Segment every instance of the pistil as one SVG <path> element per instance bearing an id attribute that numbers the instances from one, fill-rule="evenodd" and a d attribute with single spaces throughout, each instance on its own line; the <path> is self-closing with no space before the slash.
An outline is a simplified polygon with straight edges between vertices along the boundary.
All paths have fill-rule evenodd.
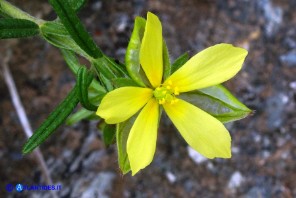
<path id="1" fill-rule="evenodd" d="M 159 104 L 164 104 L 168 103 L 169 104 L 173 104 L 177 102 L 178 102 L 179 99 L 176 98 L 176 95 L 179 95 L 179 91 L 178 87 L 175 87 L 173 86 L 171 81 L 168 81 L 167 84 L 161 86 L 156 88 L 153 93 L 155 98 L 156 98 Z"/>

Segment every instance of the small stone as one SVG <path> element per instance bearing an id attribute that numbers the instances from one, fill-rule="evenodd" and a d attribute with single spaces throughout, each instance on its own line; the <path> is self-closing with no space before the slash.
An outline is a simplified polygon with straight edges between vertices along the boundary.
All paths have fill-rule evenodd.
<path id="1" fill-rule="evenodd" d="M 262 157 L 265 159 L 269 158 L 271 155 L 271 153 L 269 151 L 265 150 L 263 151 L 262 152 Z"/>
<path id="2" fill-rule="evenodd" d="M 187 149 L 189 156 L 195 163 L 199 164 L 204 162 L 207 161 L 207 158 L 206 158 L 199 153 L 189 146 L 188 145 Z"/>
<path id="3" fill-rule="evenodd" d="M 214 163 L 208 162 L 207 165 L 207 169 L 213 172 L 216 172 L 217 169 L 216 168 L 213 164 Z"/>
<path id="4" fill-rule="evenodd" d="M 116 31 L 119 32 L 124 32 L 126 30 L 128 23 L 129 17 L 125 14 L 119 14 L 117 20 L 115 20 L 116 27 Z"/>
<path id="5" fill-rule="evenodd" d="M 101 10 L 102 6 L 102 2 L 100 1 L 95 2 L 92 6 L 92 8 L 94 11 L 98 11 Z"/>
<path id="6" fill-rule="evenodd" d="M 278 31 L 283 19 L 283 11 L 280 7 L 273 5 L 272 1 L 268 0 L 258 0 L 258 5 L 262 10 L 263 11 L 266 22 L 264 26 L 265 30 L 265 33 L 267 36 L 271 36 L 275 35 Z"/>
<path id="7" fill-rule="evenodd" d="M 99 162 L 106 153 L 105 150 L 101 150 L 93 152 L 88 156 L 88 157 L 83 160 L 83 166 L 86 168 L 90 168 L 95 164 L 99 163 Z"/>
<path id="8" fill-rule="evenodd" d="M 114 188 L 112 188 L 112 183 L 115 177 L 115 174 L 110 172 L 101 172 L 96 176 L 88 187 L 83 193 L 81 197 L 83 198 L 98 197 L 102 198 L 106 198 L 110 197 L 105 193 L 110 190 Z"/>
<path id="9" fill-rule="evenodd" d="M 296 81 L 291 82 L 289 84 L 290 88 L 294 89 L 295 91 L 296 89 Z"/>
<path id="10" fill-rule="evenodd" d="M 280 60 L 281 62 L 289 67 L 295 67 L 296 65 L 296 50 L 293 50 L 289 52 L 280 56 Z"/>
<path id="11" fill-rule="evenodd" d="M 240 152 L 240 148 L 238 147 L 233 146 L 231 149 L 232 153 L 234 154 L 238 154 Z"/>
<path id="12" fill-rule="evenodd" d="M 290 155 L 290 152 L 288 151 L 286 151 L 282 153 L 281 156 L 282 159 L 289 159 Z"/>
<path id="13" fill-rule="evenodd" d="M 228 183 L 228 188 L 233 189 L 233 188 L 237 188 L 242 184 L 245 179 L 242 174 L 238 171 L 235 171 L 232 175 Z"/>
<path id="14" fill-rule="evenodd" d="M 262 139 L 260 135 L 259 134 L 255 134 L 254 137 L 254 141 L 257 143 L 261 142 Z"/>
<path id="15" fill-rule="evenodd" d="M 176 177 L 172 172 L 168 171 L 167 173 L 166 171 L 166 176 L 170 183 L 175 183 L 176 179 Z"/>
<path id="16" fill-rule="evenodd" d="M 269 187 L 263 186 L 255 186 L 251 188 L 247 193 L 247 194 L 244 195 L 243 198 L 249 198 L 260 197 L 265 198 L 272 197 L 271 194 L 271 189 Z"/>
<path id="17" fill-rule="evenodd" d="M 280 127 L 284 119 L 284 110 L 286 106 L 286 105 L 289 100 L 288 96 L 283 93 L 277 93 L 279 94 L 267 98 L 266 102 L 267 108 L 266 107 L 267 117 L 267 126 L 271 129 L 275 129 Z"/>

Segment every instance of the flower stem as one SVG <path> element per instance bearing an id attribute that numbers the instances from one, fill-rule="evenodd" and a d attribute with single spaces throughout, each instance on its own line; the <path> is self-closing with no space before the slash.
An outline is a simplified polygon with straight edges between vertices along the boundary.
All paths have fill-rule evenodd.
<path id="1" fill-rule="evenodd" d="M 8 63 L 11 57 L 11 52 L 9 49 L 7 52 L 6 58 L 2 59 L 3 60 L 2 65 L 3 72 L 3 76 L 9 90 L 13 105 L 14 106 L 16 111 L 22 127 L 28 139 L 33 134 L 31 126 L 24 108 L 19 95 L 13 78 L 11 73 L 10 72 L 9 68 Z M 50 185 L 54 184 L 51 177 L 50 172 L 43 156 L 40 149 L 39 148 L 34 151 L 35 158 L 36 157 L 39 164 L 44 175 L 46 183 Z M 49 191 L 52 195 L 52 197 L 56 198 L 58 197 L 55 191 Z"/>

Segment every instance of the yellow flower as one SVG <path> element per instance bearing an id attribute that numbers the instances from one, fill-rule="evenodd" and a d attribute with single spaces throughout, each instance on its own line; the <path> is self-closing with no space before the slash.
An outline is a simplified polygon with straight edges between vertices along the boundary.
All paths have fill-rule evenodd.
<path id="1" fill-rule="evenodd" d="M 119 123 L 128 119 L 135 114 L 142 108 L 131 129 L 127 142 L 127 152 L 130 163 L 131 170 L 133 175 L 151 163 L 156 149 L 157 130 L 161 106 L 189 145 L 204 156 L 211 159 L 216 157 L 223 158 L 231 158 L 231 138 L 228 131 L 221 122 L 207 113 L 195 106 L 181 99 L 178 99 L 178 95 L 182 93 L 204 88 L 222 83 L 233 77 L 241 68 L 244 60 L 247 54 L 246 50 L 227 44 L 219 44 L 208 48 L 200 52 L 194 56 L 163 82 L 163 48 L 162 27 L 158 17 L 148 11 L 144 35 L 142 41 L 140 52 L 140 63 L 152 87 L 124 87 L 116 89 L 108 93 L 103 99 L 97 111 L 97 115 L 105 119 L 106 123 L 111 124 Z"/>

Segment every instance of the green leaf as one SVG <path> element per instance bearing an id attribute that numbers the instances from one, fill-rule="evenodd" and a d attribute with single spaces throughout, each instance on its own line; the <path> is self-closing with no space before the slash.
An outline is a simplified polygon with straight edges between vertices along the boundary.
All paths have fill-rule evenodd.
<path id="1" fill-rule="evenodd" d="M 78 89 L 76 85 L 67 96 L 54 110 L 41 125 L 29 139 L 24 146 L 22 151 L 24 155 L 25 154 L 29 153 L 32 151 L 46 140 L 58 127 L 62 124 L 77 105 L 79 101 L 78 98 Z"/>
<path id="2" fill-rule="evenodd" d="M 163 77 L 163 81 L 164 81 L 170 76 L 171 72 L 171 66 L 170 62 L 168 49 L 165 41 L 163 39 L 163 66 L 164 70 Z"/>
<path id="3" fill-rule="evenodd" d="M 92 104 L 99 105 L 101 101 L 106 94 L 106 92 L 101 92 L 95 91 L 97 92 L 92 92 L 90 91 L 91 89 L 91 85 L 89 88 L 89 93 L 88 92 L 89 98 L 89 99 Z"/>
<path id="4" fill-rule="evenodd" d="M 95 102 L 95 104 L 98 104 L 103 96 L 104 95 L 105 95 L 106 91 L 95 78 L 91 83 L 88 89 L 88 93 L 90 100 L 92 103 Z M 61 49 L 61 51 L 66 62 L 69 67 L 76 76 L 77 74 L 77 73 L 80 67 L 82 67 L 79 62 L 76 56 L 72 51 L 64 49 Z"/>
<path id="5" fill-rule="evenodd" d="M 114 73 L 116 77 L 127 77 L 129 76 L 127 70 L 126 72 L 126 68 L 125 65 L 119 62 L 120 61 L 115 61 L 114 59 L 109 57 L 105 55 L 104 54 L 103 59 L 107 67 L 111 68 L 112 72 Z"/>
<path id="6" fill-rule="evenodd" d="M 101 81 L 105 86 L 105 88 L 109 91 L 113 90 L 113 86 L 111 82 L 109 81 L 118 78 L 124 77 L 128 77 L 125 71 L 125 67 L 117 63 L 112 59 L 106 56 L 102 56 L 104 57 L 92 60 L 92 65 L 95 69 Z"/>
<path id="7" fill-rule="evenodd" d="M 127 78 L 115 78 L 117 79 L 113 79 L 113 83 L 116 88 L 130 86 L 134 87 L 138 87 L 139 86 L 134 80 Z"/>
<path id="8" fill-rule="evenodd" d="M 108 146 L 114 143 L 115 142 L 116 134 L 116 125 L 112 125 L 106 124 L 103 130 L 103 140 L 106 146 Z"/>
<path id="9" fill-rule="evenodd" d="M 123 173 L 124 174 L 128 173 L 130 170 L 130 165 L 128 157 L 126 147 L 127 149 L 127 141 L 129 133 L 135 120 L 137 115 L 134 115 L 134 116 L 127 120 L 127 121 L 117 124 L 116 128 L 117 151 L 118 149 L 118 160 L 119 166 L 121 170 Z"/>
<path id="10" fill-rule="evenodd" d="M 185 100 L 198 107 L 210 114 L 219 120 L 224 123 L 233 121 L 241 119 L 249 115 L 252 111 L 243 104 L 229 92 L 226 88 L 221 85 L 217 85 L 211 87 L 181 94 L 180 98 Z"/>
<path id="11" fill-rule="evenodd" d="M 86 4 L 86 0 L 68 0 L 70 5 L 71 5 L 72 9 L 76 11 L 77 12 Z"/>
<path id="12" fill-rule="evenodd" d="M 134 28 L 128 45 L 125 58 L 125 62 L 127 70 L 132 79 L 141 86 L 144 87 L 150 83 L 145 75 L 145 74 L 140 65 L 140 59 L 139 57 L 141 45 L 141 41 L 143 37 L 145 29 L 146 21 L 145 19 L 140 17 L 136 17 L 135 22 Z"/>
<path id="13" fill-rule="evenodd" d="M 88 95 L 90 103 L 97 105 L 99 105 L 99 104 L 106 93 L 106 90 L 95 80 L 93 80 L 90 85 L 88 89 Z M 82 108 L 75 113 L 68 117 L 66 122 L 68 125 L 72 125 L 83 119 L 94 120 L 92 119 L 98 120 L 101 118 L 95 114 L 95 112 L 87 110 L 83 108 Z"/>
<path id="14" fill-rule="evenodd" d="M 52 6 L 55 11 L 73 39 L 81 49 L 82 49 L 90 56 L 94 58 L 102 57 L 103 55 L 99 48 L 98 48 L 93 40 L 80 21 L 74 10 L 73 10 L 68 1 L 60 0 L 49 0 L 49 2 Z"/>
<path id="15" fill-rule="evenodd" d="M 98 81 L 94 80 L 93 80 L 88 90 L 89 97 L 91 101 L 101 95 L 105 95 L 106 94 L 106 90 L 100 85 Z"/>
<path id="16" fill-rule="evenodd" d="M 66 62 L 71 71 L 76 75 L 78 71 L 81 66 L 76 56 L 72 51 L 60 48 L 60 50 L 64 58 L 64 59 Z"/>
<path id="17" fill-rule="evenodd" d="M 72 125 L 84 119 L 88 119 L 95 118 L 93 117 L 100 118 L 92 111 L 87 110 L 83 108 L 81 109 L 67 118 L 66 123 L 68 125 Z"/>
<path id="18" fill-rule="evenodd" d="M 94 77 L 92 73 L 87 71 L 88 70 L 84 67 L 80 67 L 77 74 L 77 80 L 78 92 L 79 100 L 82 106 L 86 109 L 92 111 L 96 111 L 98 107 L 94 105 L 89 101 L 88 94 L 88 88 Z"/>
<path id="19" fill-rule="evenodd" d="M 113 90 L 113 87 L 111 81 L 112 79 L 116 78 L 116 76 L 113 72 L 108 66 L 104 59 L 99 59 L 101 60 L 96 59 L 96 61 L 92 61 L 91 63 L 93 68 L 95 69 L 98 76 L 101 84 L 103 85 L 105 89 L 109 91 Z"/>
<path id="20" fill-rule="evenodd" d="M 8 19 L 0 19 L 0 39 L 18 38 L 22 38 L 27 37 L 34 36 L 38 34 L 39 34 L 39 26 L 33 22 L 28 20 L 22 19 L 12 19 L 6 18 Z"/>
<path id="21" fill-rule="evenodd" d="M 172 65 L 171 68 L 171 74 L 172 74 L 187 62 L 189 58 L 189 56 L 188 52 L 185 52 L 185 53 L 178 57 Z"/>
<path id="22" fill-rule="evenodd" d="M 64 25 L 58 22 L 46 22 L 41 25 L 40 26 L 40 30 L 43 37 L 46 40 L 53 45 L 59 48 L 73 51 L 77 53 L 82 55 L 82 56 L 86 57 L 88 56 L 76 43 L 69 34 L 67 30 L 65 29 Z"/>
<path id="23" fill-rule="evenodd" d="M 25 19 L 33 22 L 37 24 L 40 24 L 44 22 L 42 19 L 39 19 L 32 16 L 28 14 L 28 13 L 21 10 L 19 8 L 4 0 L 0 0 L 0 16 L 2 16 L 5 18 L 6 18 Z"/>

